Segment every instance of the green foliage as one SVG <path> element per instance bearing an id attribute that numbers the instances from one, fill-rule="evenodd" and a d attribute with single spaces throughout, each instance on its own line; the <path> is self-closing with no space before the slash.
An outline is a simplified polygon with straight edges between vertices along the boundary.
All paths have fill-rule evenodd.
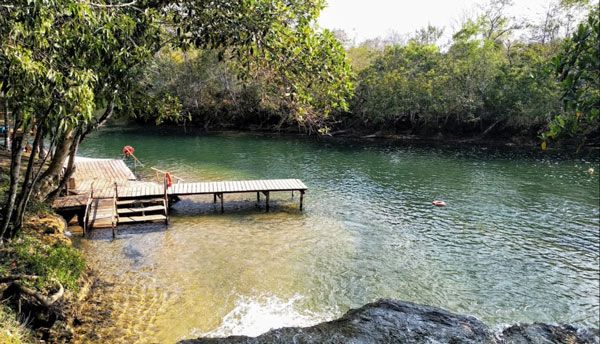
<path id="1" fill-rule="evenodd" d="M 435 99 L 440 93 L 436 81 L 439 77 L 441 52 L 435 45 L 422 45 L 412 42 L 405 46 L 388 47 L 381 58 L 376 59 L 372 65 L 361 73 L 359 77 L 360 82 L 357 90 L 353 112 L 363 123 L 378 126 L 383 126 L 392 123 L 407 121 L 414 123 L 424 116 L 435 115 L 438 111 Z"/>
<path id="2" fill-rule="evenodd" d="M 352 94 L 352 74 L 342 47 L 330 32 L 315 30 L 315 21 L 324 4 L 322 0 L 165 1 L 136 1 L 116 4 L 105 0 L 90 2 L 75 0 L 5 0 L 0 6 L 0 90 L 12 114 L 12 128 L 26 134 L 12 138 L 17 152 L 33 127 L 40 143 L 45 139 L 57 153 L 52 156 L 48 169 L 36 176 L 31 163 L 27 168 L 21 190 L 19 191 L 21 154 L 13 154 L 9 184 L 0 229 L 0 240 L 14 236 L 21 226 L 22 216 L 31 194 L 41 199 L 58 190 L 54 185 L 66 182 L 59 173 L 68 156 L 74 156 L 79 144 L 89 132 L 106 122 L 115 111 L 128 114 L 156 110 L 156 123 L 189 119 L 184 102 L 190 99 L 159 90 L 146 99 L 139 96 L 145 92 L 137 85 L 149 59 L 163 47 L 170 45 L 186 50 L 192 47 L 218 51 L 219 58 L 226 54 L 240 64 L 238 73 L 248 79 L 254 72 L 267 70 L 270 74 L 269 81 L 279 90 L 278 97 L 286 99 L 285 120 L 296 122 L 310 130 L 324 130 L 331 112 L 348 108 L 347 100 Z"/>
<path id="3" fill-rule="evenodd" d="M 62 284 L 65 288 L 72 290 L 77 290 L 78 286 L 78 280 L 85 268 L 85 261 L 81 253 L 76 249 L 61 242 L 58 242 L 52 245 L 48 244 L 36 237 L 24 235 L 13 243 L 3 258 L 3 262 L 9 266 L 4 268 L 9 270 L 13 273 L 19 273 L 40 276 L 41 278 L 35 282 L 37 288 L 42 289 L 48 285 L 52 285 L 52 281 L 56 280 Z"/>
<path id="4" fill-rule="evenodd" d="M 194 44 L 198 47 L 221 50 L 223 54 L 227 53 L 238 61 L 245 68 L 240 71 L 244 78 L 250 77 L 253 72 L 267 70 L 271 73 L 270 80 L 282 91 L 278 97 L 287 97 L 286 102 L 291 105 L 287 114 L 309 130 L 325 126 L 329 115 L 336 110 L 346 110 L 348 106 L 347 99 L 353 94 L 352 71 L 346 61 L 344 49 L 331 32 L 326 30 L 318 31 L 314 28 L 316 19 L 324 5 L 324 0 L 246 0 L 233 2 L 224 2 L 219 6 L 207 6 L 204 2 L 186 1 L 182 6 L 185 10 L 175 12 L 173 16 L 174 24 L 179 28 L 177 32 L 183 43 Z M 207 22 L 211 23 L 210 29 L 207 29 Z"/>
<path id="5" fill-rule="evenodd" d="M 227 127 L 232 126 L 243 128 L 252 125 L 271 124 L 276 123 L 289 114 L 289 109 L 293 106 L 287 97 L 283 97 L 284 90 L 276 82 L 272 82 L 275 73 L 268 68 L 247 70 L 236 60 L 231 58 L 219 59 L 219 51 L 190 48 L 184 51 L 164 48 L 152 60 L 144 72 L 139 85 L 139 100 L 135 101 L 134 116 L 146 121 L 167 122 L 190 122 L 194 124 L 216 127 Z M 244 79 L 237 77 L 242 72 L 251 74 Z"/>
<path id="6" fill-rule="evenodd" d="M 541 135 L 543 141 L 569 136 L 581 135 L 585 137 L 592 132 L 598 132 L 600 112 L 600 10 L 596 8 L 590 12 L 586 22 L 580 24 L 572 37 L 564 42 L 561 53 L 554 59 L 554 63 L 562 94 L 561 99 L 563 103 L 563 111 L 550 122 L 549 129 Z"/>
<path id="7" fill-rule="evenodd" d="M 503 14 L 510 1 L 492 1 L 478 18 L 466 21 L 461 29 L 456 32 L 450 45 L 443 50 L 432 44 L 439 37 L 440 31 L 431 27 L 419 31 L 407 44 L 390 46 L 359 73 L 355 97 L 349 114 L 343 118 L 345 125 L 357 125 L 365 128 L 395 130 L 409 130 L 415 133 L 450 133 L 454 135 L 486 135 L 491 132 L 497 135 L 517 135 L 535 137 L 561 109 L 561 88 L 565 95 L 562 100 L 572 109 L 571 121 L 586 122 L 587 133 L 597 132 L 598 82 L 598 33 L 593 35 L 591 27 L 598 29 L 597 21 L 577 30 L 576 39 L 566 41 L 572 52 L 577 52 L 577 57 L 559 59 L 564 76 L 560 84 L 556 82 L 553 70 L 552 58 L 557 54 L 556 27 L 542 29 L 551 31 L 541 35 L 539 30 L 531 37 L 512 41 L 511 34 L 520 24 Z M 562 128 L 570 126 L 566 116 L 561 114 L 550 128 Z M 560 15 L 552 12 L 553 19 Z M 558 135 L 551 130 L 550 135 Z"/>
<path id="8" fill-rule="evenodd" d="M 139 84 L 138 99 L 134 101 L 131 108 L 135 116 L 147 120 L 177 122 L 185 121 L 212 127 L 229 127 L 246 128 L 250 125 L 260 126 L 265 125 L 273 126 L 285 124 L 292 125 L 299 124 L 309 130 L 325 128 L 331 112 L 348 109 L 347 99 L 352 91 L 352 73 L 345 59 L 345 53 L 328 31 L 320 33 L 310 33 L 305 42 L 290 44 L 290 48 L 281 47 L 278 55 L 265 53 L 270 58 L 259 58 L 251 56 L 236 58 L 234 50 L 180 49 L 164 48 L 156 55 L 144 72 Z"/>
<path id="9" fill-rule="evenodd" d="M 375 48 L 365 43 L 361 43 L 360 45 L 354 46 L 347 49 L 346 53 L 350 64 L 352 68 L 355 73 L 359 73 L 371 65 L 373 61 L 382 55 L 383 51 Z"/>

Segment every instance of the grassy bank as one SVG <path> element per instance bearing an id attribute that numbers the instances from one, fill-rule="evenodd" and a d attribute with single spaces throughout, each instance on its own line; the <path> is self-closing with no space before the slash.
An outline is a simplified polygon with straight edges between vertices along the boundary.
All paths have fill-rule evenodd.
<path id="1" fill-rule="evenodd" d="M 0 343 L 5 344 L 14 344 L 29 343 L 33 341 L 33 335 L 31 331 L 17 320 L 17 314 L 10 308 L 4 305 L 0 305 Z"/>
<path id="2" fill-rule="evenodd" d="M 80 251 L 72 246 L 71 241 L 65 232 L 67 223 L 44 203 L 32 203 L 28 209 L 23 229 L 16 237 L 0 246 L 0 343 L 30 343 L 35 338 L 53 342 L 67 341 L 72 334 L 69 324 L 76 305 L 74 301 L 87 276 L 85 260 Z M 3 155 L 0 158 L 0 196 L 3 200 L 7 182 L 7 157 Z"/>

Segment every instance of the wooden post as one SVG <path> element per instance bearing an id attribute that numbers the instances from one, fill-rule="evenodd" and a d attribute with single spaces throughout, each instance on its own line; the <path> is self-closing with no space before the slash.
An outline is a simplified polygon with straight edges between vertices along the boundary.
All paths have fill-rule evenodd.
<path id="1" fill-rule="evenodd" d="M 257 192 L 256 195 L 257 199 L 256 203 L 257 201 L 257 205 L 259 205 L 260 201 L 260 192 Z"/>
<path id="2" fill-rule="evenodd" d="M 216 203 L 217 201 L 217 195 L 215 192 L 213 195 L 213 203 Z"/>
<path id="3" fill-rule="evenodd" d="M 220 194 L 221 204 L 221 212 L 223 215 L 224 211 L 224 200 L 223 193 Z"/>
<path id="4" fill-rule="evenodd" d="M 270 194 L 267 190 L 267 192 L 265 192 L 266 202 L 266 212 L 269 212 L 269 207 L 270 209 L 269 202 L 270 198 Z"/>
<path id="5" fill-rule="evenodd" d="M 168 210 L 170 206 L 168 194 L 168 184 L 166 175 L 165 173 L 163 184 L 164 182 L 164 197 L 165 217 L 165 226 L 168 226 L 169 224 L 169 214 Z"/>
<path id="6" fill-rule="evenodd" d="M 87 236 L 87 209 L 89 208 L 85 207 L 87 208 L 83 211 L 85 212 L 84 215 L 82 230 L 83 230 L 83 237 L 86 238 Z"/>
<path id="7" fill-rule="evenodd" d="M 303 200 L 305 191 L 304 190 L 300 190 L 300 211 L 304 210 L 303 209 Z"/>
<path id="8" fill-rule="evenodd" d="M 291 194 L 292 200 L 294 197 L 294 192 L 292 189 Z"/>
<path id="9" fill-rule="evenodd" d="M 116 225 L 115 221 L 118 221 L 117 200 L 118 202 L 118 189 L 117 182 L 114 182 L 114 186 L 115 192 L 113 198 L 113 202 L 114 202 L 113 206 L 113 210 L 112 229 L 112 239 L 116 238 Z"/>

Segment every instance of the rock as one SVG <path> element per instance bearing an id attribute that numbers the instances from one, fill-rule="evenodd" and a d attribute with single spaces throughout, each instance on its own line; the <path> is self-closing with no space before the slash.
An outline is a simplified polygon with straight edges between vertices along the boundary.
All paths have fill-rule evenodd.
<path id="1" fill-rule="evenodd" d="M 408 302 L 389 300 L 381 300 L 348 312 L 340 319 L 305 328 L 285 328 L 273 330 L 255 338 L 236 336 L 225 338 L 202 339 L 181 341 L 182 344 L 205 343 L 236 343 L 240 344 L 267 343 L 438 343 L 493 343 L 493 336 L 486 325 L 473 317 L 454 314 L 439 308 L 419 305 Z"/>
<path id="2" fill-rule="evenodd" d="M 599 343 L 600 339 L 598 330 L 592 330 L 583 328 L 579 328 L 569 325 L 554 325 L 535 323 L 536 324 L 514 325 L 505 329 L 502 333 L 501 337 L 506 344 L 526 344 L 559 343 L 577 344 L 592 343 Z"/>
<path id="3" fill-rule="evenodd" d="M 383 136 L 383 132 L 381 131 L 377 131 L 377 132 L 370 135 L 367 135 L 361 137 L 363 138 L 379 138 Z"/>
<path id="4" fill-rule="evenodd" d="M 599 343 L 598 330 L 581 329 L 568 325 L 549 325 L 545 324 L 517 325 L 512 326 L 499 333 L 494 333 L 487 325 L 473 317 L 455 314 L 439 308 L 406 302 L 384 299 L 347 312 L 339 319 L 304 328 L 296 327 L 284 328 L 272 330 L 257 337 L 233 336 L 226 338 L 203 338 L 181 341 L 180 344 L 242 344 L 275 343 L 352 343 L 359 344 L 382 343 L 463 343 L 515 344 L 568 343 L 595 344 Z"/>

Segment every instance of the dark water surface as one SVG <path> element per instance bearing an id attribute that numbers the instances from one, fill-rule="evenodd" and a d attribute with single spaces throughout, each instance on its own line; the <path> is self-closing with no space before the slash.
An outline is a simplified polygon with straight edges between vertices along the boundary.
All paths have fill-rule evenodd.
<path id="1" fill-rule="evenodd" d="M 173 342 L 179 339 L 203 335 L 259 334 L 273 327 L 312 324 L 339 316 L 349 309 L 385 297 L 439 306 L 455 312 L 471 314 L 496 327 L 515 322 L 564 322 L 598 327 L 600 246 L 598 156 L 563 157 L 471 147 L 450 148 L 344 140 L 337 141 L 235 134 L 185 136 L 181 133 L 108 130 L 90 137 L 81 149 L 81 156 L 116 158 L 124 145 L 132 145 L 145 166 L 135 171 L 151 180 L 153 173 L 148 166 L 169 170 L 188 181 L 284 178 L 301 178 L 309 188 L 302 213 L 288 193 L 276 196 L 271 214 L 255 207 L 255 195 L 226 196 L 225 215 L 218 214 L 210 197 L 186 198 L 174 207 L 171 226 L 151 225 L 120 227 L 119 239 L 112 241 L 108 232 L 96 231 L 92 239 L 80 241 L 93 266 L 109 284 L 97 300 L 110 309 L 114 326 L 94 329 L 97 341 L 146 342 Z M 448 207 L 438 209 L 430 204 L 435 198 L 447 201 Z"/>

